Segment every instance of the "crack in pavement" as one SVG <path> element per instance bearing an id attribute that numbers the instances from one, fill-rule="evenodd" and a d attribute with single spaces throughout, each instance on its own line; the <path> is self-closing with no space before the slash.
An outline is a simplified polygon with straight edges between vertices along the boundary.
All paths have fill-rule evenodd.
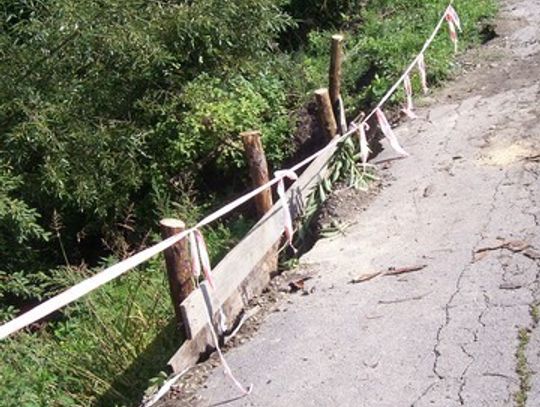
<path id="1" fill-rule="evenodd" d="M 462 282 L 467 272 L 470 271 L 475 262 L 475 252 L 481 243 L 488 228 L 493 220 L 493 213 L 496 208 L 498 196 L 500 192 L 501 187 L 508 178 L 508 172 L 504 172 L 502 179 L 497 184 L 493 193 L 487 219 L 479 232 L 480 237 L 475 244 L 471 252 L 472 256 L 470 261 L 461 271 L 456 280 L 455 284 L 456 288 L 449 298 L 444 307 L 445 317 L 445 321 L 437 328 L 436 340 L 432 351 L 435 356 L 432 368 L 432 371 L 437 378 L 439 382 L 447 379 L 439 370 L 439 363 L 440 359 L 443 355 L 440 349 L 443 333 L 448 327 L 451 321 L 451 308 L 454 302 L 455 298 L 459 295 L 462 288 Z M 460 384 L 457 396 L 461 405 L 465 405 L 465 401 L 463 396 L 463 392 L 467 382 L 466 376 L 475 359 L 473 355 L 465 349 L 465 345 L 461 345 L 459 349 L 468 357 L 470 361 L 462 372 L 459 378 Z M 487 325 L 481 320 L 488 311 L 490 306 L 489 298 L 484 290 L 483 295 L 485 307 L 479 314 L 477 318 L 478 323 L 483 329 Z M 413 407 L 426 396 L 436 383 L 426 388 L 419 398 L 413 403 Z M 479 339 L 479 332 L 481 328 L 478 328 L 473 331 L 473 342 L 476 343 Z"/>
<path id="2" fill-rule="evenodd" d="M 411 403 L 410 407 L 417 407 L 417 403 L 421 401 L 431 390 L 438 382 L 433 382 L 427 387 L 413 403 Z"/>

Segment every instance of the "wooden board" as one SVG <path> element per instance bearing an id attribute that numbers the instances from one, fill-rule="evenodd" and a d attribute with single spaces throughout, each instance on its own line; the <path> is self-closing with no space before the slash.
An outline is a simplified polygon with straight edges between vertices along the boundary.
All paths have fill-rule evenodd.
<path id="1" fill-rule="evenodd" d="M 224 314 L 239 316 L 247 304 L 249 299 L 261 293 L 269 282 L 271 273 L 277 269 L 277 259 L 275 250 L 272 248 L 267 257 L 258 265 L 254 269 L 247 278 L 242 286 L 238 288 L 232 296 L 224 303 L 222 307 Z M 178 352 L 168 362 L 174 373 L 179 373 L 195 365 L 202 356 L 214 350 L 209 325 L 206 325 L 193 339 L 185 341 Z"/>
<path id="2" fill-rule="evenodd" d="M 226 330 L 231 329 L 240 313 L 250 299 L 259 294 L 269 282 L 270 271 L 265 261 L 281 238 L 284 228 L 281 204 L 277 203 L 261 221 L 257 223 L 244 239 L 228 253 L 225 257 L 213 270 L 216 289 L 212 290 L 206 282 L 202 282 L 202 288 L 191 293 L 181 306 L 181 310 L 188 339 L 168 363 L 176 373 L 189 366 L 188 360 L 198 360 L 199 355 L 185 356 L 191 352 L 198 352 L 202 349 L 207 349 L 208 327 L 207 306 L 210 310 L 216 326 L 224 326 Z M 307 198 L 324 177 L 328 163 L 337 147 L 333 146 L 311 163 L 287 192 L 293 218 L 302 213 Z M 225 315 L 225 321 L 219 320 Z"/>

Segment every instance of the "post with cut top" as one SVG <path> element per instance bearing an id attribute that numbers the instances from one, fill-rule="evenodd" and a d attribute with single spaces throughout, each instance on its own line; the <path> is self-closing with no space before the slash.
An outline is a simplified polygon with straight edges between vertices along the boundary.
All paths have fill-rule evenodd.
<path id="1" fill-rule="evenodd" d="M 260 131 L 248 131 L 240 134 L 244 145 L 245 153 L 247 158 L 250 175 L 253 187 L 257 188 L 269 182 L 269 171 L 261 139 L 261 135 Z M 270 188 L 267 188 L 256 196 L 254 199 L 258 217 L 262 217 L 264 215 L 271 209 L 273 204 L 272 199 L 272 193 Z"/>
<path id="2" fill-rule="evenodd" d="M 191 264 L 188 243 L 188 239 L 185 238 L 164 251 L 171 298 L 176 318 L 177 326 L 180 327 L 183 323 L 180 305 L 189 295 L 194 289 L 194 282 L 192 276 Z M 185 223 L 176 219 L 164 219 L 159 222 L 163 239 L 165 239 L 185 231 L 186 227 Z"/>
<path id="3" fill-rule="evenodd" d="M 337 133 L 337 124 L 331 102 L 329 91 L 325 88 L 322 88 L 315 91 L 315 95 L 318 107 L 319 117 L 320 123 L 323 130 L 328 140 L 331 140 L 336 137 Z"/>
<path id="4" fill-rule="evenodd" d="M 335 114 L 335 118 L 339 117 L 338 113 L 339 111 L 339 97 L 341 93 L 342 61 L 343 63 L 343 43 L 344 37 L 341 35 L 333 35 L 331 42 L 331 57 L 329 73 L 329 90 L 331 103 Z"/>

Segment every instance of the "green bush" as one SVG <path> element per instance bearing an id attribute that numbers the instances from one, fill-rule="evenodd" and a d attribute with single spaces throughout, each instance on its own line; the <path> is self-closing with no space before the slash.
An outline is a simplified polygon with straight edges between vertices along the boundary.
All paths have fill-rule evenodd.
<path id="1" fill-rule="evenodd" d="M 42 234 L 55 231 L 50 227 L 57 219 L 62 225 L 61 238 L 66 257 L 57 241 L 41 254 L 39 261 L 34 262 L 32 257 L 8 256 L 4 267 L 9 274 L 24 266 L 26 278 L 62 263 L 96 262 L 96 258 L 119 246 L 119 240 L 137 243 L 156 222 L 156 213 L 163 212 L 163 199 L 178 201 L 187 191 L 178 186 L 179 173 L 186 184 L 194 180 L 194 189 L 201 192 L 201 202 L 206 202 L 201 166 L 202 159 L 220 176 L 217 185 L 243 166 L 237 138 L 238 131 L 259 127 L 264 131 L 269 157 L 277 163 L 290 151 L 283 139 L 290 126 L 280 79 L 250 68 L 271 52 L 269 44 L 286 28 L 294 24 L 281 8 L 283 2 L 274 0 L 234 0 L 224 4 L 216 0 L 169 2 L 148 2 L 136 0 L 49 1 L 3 0 L 0 4 L 0 45 L 2 86 L 0 90 L 0 125 L 3 135 L 0 145 L 0 165 L 11 168 L 17 182 L 10 187 L 10 193 L 23 203 L 25 214 Z M 26 237 L 20 246 L 29 253 L 41 247 Z M 246 180 L 242 171 L 240 176 L 233 179 Z"/>
<path id="2" fill-rule="evenodd" d="M 26 262 L 30 259 L 36 263 L 39 259 L 38 255 L 28 251 L 29 244 L 48 241 L 49 235 L 39 223 L 40 217 L 39 213 L 18 197 L 15 191 L 21 186 L 21 177 L 16 175 L 7 167 L 0 166 L 0 253 L 9 254 L 9 262 L 6 258 L 0 266 L 0 303 L 5 304 L 0 309 L 0 322 L 12 317 L 16 309 L 9 301 L 13 296 L 26 300 L 39 297 L 43 294 L 43 275 L 39 273 L 27 275 L 24 269 Z"/>

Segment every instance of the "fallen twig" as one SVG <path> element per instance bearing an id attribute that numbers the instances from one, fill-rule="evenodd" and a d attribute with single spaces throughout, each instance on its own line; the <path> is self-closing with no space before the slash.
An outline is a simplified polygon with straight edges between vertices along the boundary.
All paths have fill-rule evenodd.
<path id="1" fill-rule="evenodd" d="M 383 274 L 383 272 L 374 272 L 376 273 L 372 273 L 364 275 L 358 278 L 354 279 L 349 282 L 351 284 L 357 284 L 369 281 Z"/>
<path id="2" fill-rule="evenodd" d="M 481 254 L 486 252 L 499 250 L 505 247 L 505 243 L 501 243 L 495 246 L 489 246 L 485 247 L 475 250 L 475 254 Z"/>
<path id="3" fill-rule="evenodd" d="M 488 246 L 478 249 L 474 251 L 474 262 L 478 261 L 484 258 L 487 254 L 487 252 L 505 249 L 509 250 L 515 253 L 519 253 L 523 252 L 531 247 L 530 243 L 520 240 L 515 240 L 513 241 L 504 241 L 494 246 Z M 530 257 L 526 255 L 529 253 L 523 253 L 528 257 Z"/>
<path id="4" fill-rule="evenodd" d="M 358 278 L 351 280 L 348 284 L 357 284 L 366 282 L 380 276 L 394 276 L 407 273 L 419 271 L 425 269 L 428 265 L 418 265 L 414 266 L 397 268 L 391 267 L 389 269 L 364 275 Z"/>
<path id="5" fill-rule="evenodd" d="M 524 241 L 520 240 L 516 240 L 512 241 L 505 241 L 495 246 L 481 248 L 475 251 L 475 253 L 482 253 L 488 251 L 493 251 L 502 249 L 506 249 L 510 250 L 514 252 L 521 252 L 529 248 L 530 244 Z"/>
<path id="6" fill-rule="evenodd" d="M 540 162 L 540 154 L 538 154 L 529 156 L 523 158 L 523 160 L 527 161 L 536 162 Z"/>
<path id="7" fill-rule="evenodd" d="M 379 300 L 378 303 L 384 305 L 395 304 L 407 302 L 412 301 L 417 301 L 422 299 L 426 297 L 429 293 L 428 293 L 421 295 L 407 298 L 390 300 Z"/>
<path id="8" fill-rule="evenodd" d="M 419 271 L 424 269 L 428 266 L 426 265 L 419 265 L 415 266 L 398 268 L 390 268 L 388 271 L 384 272 L 385 277 L 386 276 L 393 276 L 407 273 Z"/>

